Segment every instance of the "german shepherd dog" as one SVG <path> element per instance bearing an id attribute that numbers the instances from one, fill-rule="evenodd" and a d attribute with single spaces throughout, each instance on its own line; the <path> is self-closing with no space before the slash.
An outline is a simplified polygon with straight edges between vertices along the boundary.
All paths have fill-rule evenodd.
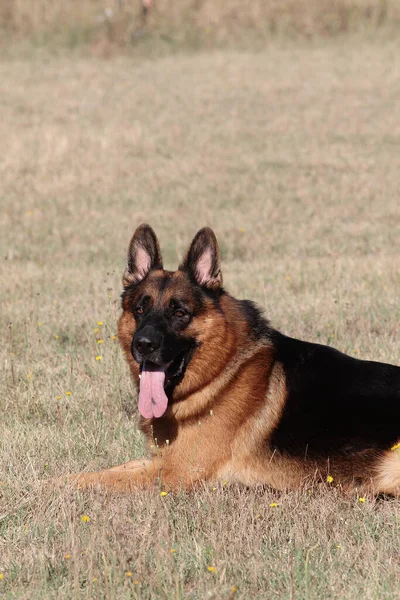
<path id="1" fill-rule="evenodd" d="M 247 485 L 265 484 L 279 490 L 297 489 L 314 481 L 328 481 L 350 492 L 356 490 L 400 495 L 400 367 L 382 363 L 358 360 L 329 347 L 290 338 L 273 329 L 253 302 L 235 299 L 223 289 L 218 245 L 213 230 L 202 228 L 194 238 L 182 263 L 175 272 L 164 270 L 158 240 L 150 226 L 143 224 L 136 230 L 129 245 L 126 269 L 123 276 L 122 313 L 119 322 L 119 338 L 139 392 L 140 428 L 147 437 L 150 458 L 138 459 L 108 470 L 74 476 L 80 488 L 99 484 L 111 489 L 128 491 L 138 487 L 160 486 L 164 489 L 192 488 L 200 482 L 211 480 L 237 481 Z"/>

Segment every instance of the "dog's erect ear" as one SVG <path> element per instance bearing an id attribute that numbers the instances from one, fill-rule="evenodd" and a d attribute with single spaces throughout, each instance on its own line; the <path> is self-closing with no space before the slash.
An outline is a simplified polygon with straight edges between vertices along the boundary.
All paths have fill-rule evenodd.
<path id="1" fill-rule="evenodd" d="M 127 263 L 125 271 L 123 275 L 123 285 L 126 287 L 132 284 L 138 283 L 145 278 L 151 269 L 156 268 L 162 268 L 163 265 L 158 240 L 152 228 L 146 224 L 142 224 L 136 230 L 130 242 L 127 257 Z"/>
<path id="2" fill-rule="evenodd" d="M 221 260 L 217 241 L 214 233 L 210 228 L 206 227 L 198 232 L 194 238 L 188 251 L 183 261 L 179 267 L 179 269 L 187 272 L 196 283 L 210 289 L 217 289 L 222 286 Z"/>

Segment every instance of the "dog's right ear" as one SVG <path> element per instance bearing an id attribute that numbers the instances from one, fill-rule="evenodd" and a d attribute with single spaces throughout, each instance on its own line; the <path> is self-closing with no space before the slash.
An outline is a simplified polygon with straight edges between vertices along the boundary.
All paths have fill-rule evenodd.
<path id="1" fill-rule="evenodd" d="M 150 270 L 155 268 L 162 269 L 163 264 L 158 240 L 152 228 L 146 224 L 142 224 L 136 230 L 130 242 L 127 257 L 127 263 L 125 271 L 123 275 L 123 283 L 124 287 L 128 287 L 129 285 L 138 283 L 144 279 L 148 274 Z"/>

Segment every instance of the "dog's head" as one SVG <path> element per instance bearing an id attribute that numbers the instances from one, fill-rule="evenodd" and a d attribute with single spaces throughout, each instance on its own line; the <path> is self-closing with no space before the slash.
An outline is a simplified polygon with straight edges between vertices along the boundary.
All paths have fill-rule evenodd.
<path id="1" fill-rule="evenodd" d="M 123 278 L 124 291 L 122 296 L 123 314 L 120 322 L 119 337 L 131 363 L 132 370 L 140 369 L 139 410 L 144 418 L 161 417 L 166 410 L 173 390 L 182 380 L 196 350 L 201 345 L 207 314 L 216 309 L 222 291 L 222 277 L 220 267 L 220 258 L 216 237 L 210 228 L 201 229 L 195 236 L 183 261 L 176 272 L 164 271 L 158 240 L 151 227 L 144 224 L 135 231 L 128 248 L 127 264 Z"/>

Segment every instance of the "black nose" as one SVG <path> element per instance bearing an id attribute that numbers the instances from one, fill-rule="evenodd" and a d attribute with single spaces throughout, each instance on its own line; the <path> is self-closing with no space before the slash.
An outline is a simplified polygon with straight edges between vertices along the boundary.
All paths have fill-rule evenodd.
<path id="1" fill-rule="evenodd" d="M 138 353 L 143 356 L 147 356 L 153 352 L 159 349 L 160 345 L 160 340 L 155 337 L 151 337 L 143 335 L 137 337 L 134 341 L 134 347 Z"/>

